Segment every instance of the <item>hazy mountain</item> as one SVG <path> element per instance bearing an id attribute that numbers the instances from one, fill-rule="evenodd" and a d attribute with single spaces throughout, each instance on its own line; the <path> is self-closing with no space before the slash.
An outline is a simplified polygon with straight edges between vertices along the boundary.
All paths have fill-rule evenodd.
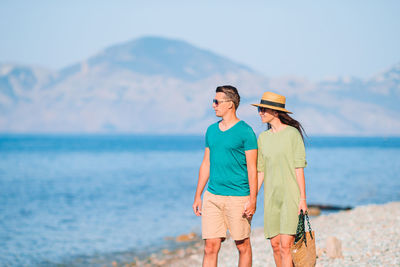
<path id="1" fill-rule="evenodd" d="M 52 72 L 35 67 L 8 64 L 0 65 L 0 132 L 118 132 L 141 133 L 203 133 L 208 125 L 217 120 L 211 107 L 211 103 L 216 85 L 231 84 L 238 87 L 242 100 L 239 109 L 239 116 L 250 123 L 257 133 L 264 128 L 260 123 L 256 110 L 250 103 L 257 102 L 264 91 L 270 90 L 287 95 L 287 107 L 304 125 L 309 134 L 334 135 L 400 135 L 400 109 L 397 104 L 400 97 L 400 63 L 366 81 L 352 77 L 340 77 L 313 83 L 296 77 L 266 78 L 247 67 L 182 41 L 153 37 L 146 37 L 110 47 L 94 56 L 59 71 Z"/>
<path id="2" fill-rule="evenodd" d="M 7 108 L 12 108 L 14 104 L 18 102 L 25 101 L 32 101 L 31 94 L 33 90 L 37 90 L 49 82 L 52 76 L 51 72 L 41 68 L 37 67 L 31 67 L 13 64 L 0 64 L 0 109 L 4 110 Z"/>
<path id="3" fill-rule="evenodd" d="M 145 37 L 108 48 L 96 55 L 81 63 L 66 68 L 61 71 L 62 77 L 72 75 L 81 72 L 86 72 L 90 69 L 100 67 L 109 71 L 128 71 L 144 75 L 159 75 L 176 78 L 181 80 L 192 81 L 202 79 L 218 74 L 234 73 L 242 70 L 251 71 L 248 67 L 233 62 L 226 58 L 221 57 L 208 51 L 197 48 L 183 41 L 166 39 L 158 37 Z"/>

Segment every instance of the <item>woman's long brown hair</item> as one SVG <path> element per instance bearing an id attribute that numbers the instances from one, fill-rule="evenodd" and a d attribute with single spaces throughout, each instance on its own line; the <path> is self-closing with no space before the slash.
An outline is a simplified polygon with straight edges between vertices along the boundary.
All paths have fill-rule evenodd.
<path id="1" fill-rule="evenodd" d="M 294 119 L 285 112 L 277 110 L 274 110 L 278 112 L 278 117 L 282 123 L 289 125 L 296 128 L 300 133 L 303 140 L 304 140 L 304 136 L 307 136 L 303 127 L 301 124 L 301 123 Z M 271 126 L 268 122 L 268 129 L 272 128 L 271 127 Z"/>

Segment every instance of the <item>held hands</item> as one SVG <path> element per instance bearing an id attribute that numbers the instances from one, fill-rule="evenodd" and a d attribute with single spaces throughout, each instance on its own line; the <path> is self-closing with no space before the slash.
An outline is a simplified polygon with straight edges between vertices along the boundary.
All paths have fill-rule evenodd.
<path id="1" fill-rule="evenodd" d="M 303 210 L 303 212 L 306 212 L 308 209 L 307 204 L 305 199 L 300 199 L 300 201 L 298 211 L 298 215 L 299 215 L 301 210 Z"/>
<path id="2" fill-rule="evenodd" d="M 196 215 L 197 216 L 201 216 L 201 212 L 202 202 L 200 197 L 196 197 L 193 204 L 193 210 Z"/>
<path id="3" fill-rule="evenodd" d="M 256 202 L 254 201 L 250 201 L 250 200 L 245 203 L 243 215 L 248 219 L 251 219 L 254 214 L 256 210 Z"/>

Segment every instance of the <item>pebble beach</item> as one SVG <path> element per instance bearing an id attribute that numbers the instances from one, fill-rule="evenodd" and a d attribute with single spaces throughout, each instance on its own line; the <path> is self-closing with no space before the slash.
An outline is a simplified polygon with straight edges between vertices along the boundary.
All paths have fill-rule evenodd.
<path id="1" fill-rule="evenodd" d="M 312 228 L 315 232 L 316 238 L 317 262 L 316 266 L 400 266 L 400 202 L 391 202 L 383 205 L 374 205 L 360 206 L 351 210 L 311 217 L 310 220 Z M 184 267 L 195 266 L 201 266 L 203 253 L 203 240 L 198 240 L 190 243 L 187 247 L 172 251 L 165 250 L 158 254 L 154 254 L 147 258 L 129 263 L 120 263 L 114 262 L 112 266 L 180 266 Z M 252 231 L 251 240 L 253 251 L 253 267 L 275 266 L 271 248 L 269 242 L 264 237 L 262 228 L 257 228 Z M 238 254 L 232 239 L 228 238 L 222 245 L 219 255 L 218 266 L 227 267 L 237 266 Z M 326 248 L 331 246 L 328 240 L 338 240 L 335 256 Z"/>

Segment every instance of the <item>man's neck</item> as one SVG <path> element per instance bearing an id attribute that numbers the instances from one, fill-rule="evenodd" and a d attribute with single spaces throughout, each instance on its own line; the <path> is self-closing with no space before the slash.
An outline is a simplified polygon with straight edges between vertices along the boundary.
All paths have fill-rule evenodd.
<path id="1" fill-rule="evenodd" d="M 235 123 L 239 121 L 239 120 L 236 115 L 237 114 L 232 112 L 227 114 L 222 117 L 222 123 L 225 125 L 230 125 Z"/>

